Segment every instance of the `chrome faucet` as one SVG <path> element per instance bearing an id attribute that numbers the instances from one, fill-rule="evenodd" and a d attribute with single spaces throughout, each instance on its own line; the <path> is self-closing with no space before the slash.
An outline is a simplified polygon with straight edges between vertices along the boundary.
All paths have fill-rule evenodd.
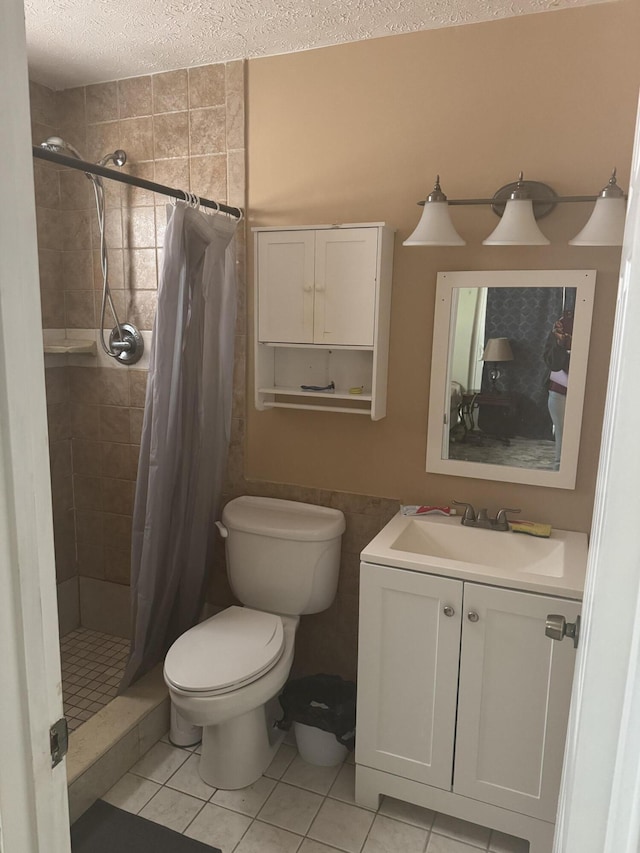
<path id="1" fill-rule="evenodd" d="M 454 499 L 453 504 L 466 507 L 461 522 L 462 526 L 467 526 L 498 531 L 506 532 L 510 530 L 509 521 L 506 513 L 520 513 L 521 509 L 512 509 L 508 508 L 500 509 L 495 518 L 489 517 L 487 508 L 481 508 L 476 512 L 472 504 L 458 501 Z"/>

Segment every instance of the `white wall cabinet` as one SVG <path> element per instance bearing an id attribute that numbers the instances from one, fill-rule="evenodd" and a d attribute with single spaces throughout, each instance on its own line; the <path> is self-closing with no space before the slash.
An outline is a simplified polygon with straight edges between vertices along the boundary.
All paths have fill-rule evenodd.
<path id="1" fill-rule="evenodd" d="M 393 232 L 381 222 L 343 226 L 322 226 L 272 229 L 255 228 L 256 306 L 255 372 L 256 384 L 256 407 L 260 410 L 277 407 L 318 409 L 365 414 L 376 420 L 386 415 L 386 392 L 393 241 Z M 332 382 L 336 387 L 331 392 L 305 391 L 301 385 L 324 387 Z"/>
<path id="2" fill-rule="evenodd" d="M 382 566 L 362 564 L 359 641 L 356 798 L 360 804 L 375 807 L 382 792 L 530 840 L 530 853 L 550 853 L 557 805 L 575 656 L 572 642 L 553 642 L 545 636 L 545 620 L 548 613 L 561 613 L 572 623 L 580 610 L 580 602 Z"/>

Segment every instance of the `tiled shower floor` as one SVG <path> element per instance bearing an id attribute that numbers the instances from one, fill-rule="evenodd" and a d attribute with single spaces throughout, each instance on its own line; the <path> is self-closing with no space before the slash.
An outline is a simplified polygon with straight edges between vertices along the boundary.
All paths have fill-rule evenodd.
<path id="1" fill-rule="evenodd" d="M 124 670 L 129 650 L 129 640 L 79 627 L 63 637 L 60 644 L 61 653 L 64 710 L 70 732 L 76 729 L 114 698 Z"/>

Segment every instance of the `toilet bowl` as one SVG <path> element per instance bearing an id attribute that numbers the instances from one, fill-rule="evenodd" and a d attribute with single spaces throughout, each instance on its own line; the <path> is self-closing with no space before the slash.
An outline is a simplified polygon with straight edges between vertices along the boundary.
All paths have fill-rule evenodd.
<path id="1" fill-rule="evenodd" d="M 227 570 L 233 591 L 246 607 L 232 606 L 190 629 L 173 644 L 165 659 L 164 676 L 174 708 L 190 724 L 204 728 L 199 774 L 208 785 L 224 789 L 244 788 L 258 779 L 267 768 L 284 736 L 274 725 L 282 714 L 277 698 L 290 673 L 300 614 L 324 611 L 333 601 L 337 585 L 341 536 L 344 529 L 344 516 L 337 510 L 289 501 L 245 497 L 236 499 L 225 507 L 221 531 L 226 540 Z M 275 612 L 277 602 L 285 612 Z"/>

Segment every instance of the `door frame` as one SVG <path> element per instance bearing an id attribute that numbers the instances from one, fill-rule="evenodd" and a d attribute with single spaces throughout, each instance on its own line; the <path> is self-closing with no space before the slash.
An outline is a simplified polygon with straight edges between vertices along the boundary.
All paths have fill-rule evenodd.
<path id="1" fill-rule="evenodd" d="M 40 308 L 39 278 L 23 0 L 3 0 L 0 9 L 0 110 L 0 200 L 0 590 L 0 757 L 0 851 L 7 853 L 66 853 L 70 850 L 66 761 L 52 769 L 49 736 L 50 727 L 62 714 L 62 699 L 44 370 Z"/>
<path id="2" fill-rule="evenodd" d="M 640 108 L 636 128 L 614 334 L 583 609 L 581 638 L 577 658 L 554 849 L 554 853 L 634 853 L 640 849 L 640 707 L 640 494 L 640 455 L 638 448 L 640 335 Z"/>

